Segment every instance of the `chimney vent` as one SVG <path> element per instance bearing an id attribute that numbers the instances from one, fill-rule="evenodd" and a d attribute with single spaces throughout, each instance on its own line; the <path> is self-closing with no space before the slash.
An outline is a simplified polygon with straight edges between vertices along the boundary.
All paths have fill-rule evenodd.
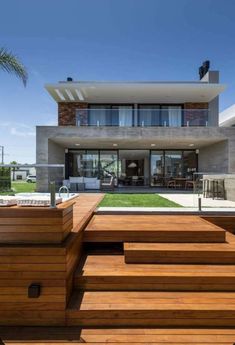
<path id="1" fill-rule="evenodd" d="M 210 62 L 211 61 L 207 60 L 206 61 L 205 60 L 199 68 L 199 72 L 200 80 L 202 79 L 209 70 L 210 66 Z"/>

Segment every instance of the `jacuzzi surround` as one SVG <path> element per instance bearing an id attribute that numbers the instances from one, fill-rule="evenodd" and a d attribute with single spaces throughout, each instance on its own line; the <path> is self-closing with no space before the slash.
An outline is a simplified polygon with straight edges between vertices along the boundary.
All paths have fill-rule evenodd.
<path id="1" fill-rule="evenodd" d="M 13 206 L 17 204 L 17 198 L 14 196 L 0 196 L 0 207 L 2 207 Z"/>
<path id="2" fill-rule="evenodd" d="M 0 199 L 0 207 L 5 206 L 15 206 L 15 205 L 23 207 L 29 206 L 38 207 L 46 207 L 50 206 L 50 193 L 19 193 L 15 196 L 1 196 Z M 69 197 L 66 193 L 61 193 L 61 197 L 57 192 L 56 194 L 56 204 L 60 204 L 61 203 L 72 199 L 78 196 L 78 194 L 73 193 L 69 193 Z"/>

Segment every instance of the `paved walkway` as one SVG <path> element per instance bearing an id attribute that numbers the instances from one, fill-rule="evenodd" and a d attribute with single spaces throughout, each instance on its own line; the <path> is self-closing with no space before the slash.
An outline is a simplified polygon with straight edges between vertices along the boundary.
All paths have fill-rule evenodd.
<path id="1" fill-rule="evenodd" d="M 193 193 L 170 193 L 172 194 L 159 193 L 158 195 L 165 198 L 177 203 L 184 207 L 198 207 L 198 195 Z M 227 200 L 216 199 L 208 198 L 203 198 L 202 196 L 202 208 L 208 207 L 219 208 L 234 208 L 235 210 L 235 202 Z"/>

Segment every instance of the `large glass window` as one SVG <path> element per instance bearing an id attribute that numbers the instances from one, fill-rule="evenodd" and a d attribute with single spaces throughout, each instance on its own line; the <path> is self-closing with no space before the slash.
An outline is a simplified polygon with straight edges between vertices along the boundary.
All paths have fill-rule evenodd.
<path id="1" fill-rule="evenodd" d="M 89 125 L 96 126 L 112 125 L 111 124 L 111 115 L 109 109 L 109 107 L 104 105 L 97 105 L 95 106 L 91 106 L 89 110 Z"/>
<path id="2" fill-rule="evenodd" d="M 70 151 L 70 168 L 69 175 L 71 176 L 92 177 L 98 177 L 99 171 L 99 163 L 98 165 L 99 160 L 98 151 L 94 150 L 78 150 L 76 151 Z"/>
<path id="3" fill-rule="evenodd" d="M 197 156 L 195 151 L 184 151 L 183 154 L 183 176 L 187 178 L 188 179 L 193 180 L 193 173 L 196 172 L 197 168 Z"/>
<path id="4" fill-rule="evenodd" d="M 165 177 L 181 177 L 182 175 L 183 170 L 182 153 L 181 151 L 165 151 Z"/>
<path id="5" fill-rule="evenodd" d="M 141 104 L 143 105 L 139 105 L 138 114 L 138 126 L 156 126 L 177 127 L 181 127 L 182 125 L 182 106 L 180 105 L 147 105 Z"/>
<path id="6" fill-rule="evenodd" d="M 164 152 L 162 151 L 152 151 L 151 154 L 151 185 L 154 186 L 163 186 L 164 184 Z"/>
<path id="7" fill-rule="evenodd" d="M 161 115 L 160 106 L 158 105 L 141 105 L 139 106 L 138 117 L 138 125 L 141 126 L 160 126 L 160 113 Z"/>
<path id="8" fill-rule="evenodd" d="M 161 117 L 161 122 L 162 126 L 177 127 L 181 127 L 182 125 L 182 110 L 181 106 L 162 106 Z"/>
<path id="9" fill-rule="evenodd" d="M 101 150 L 100 153 L 100 177 L 103 178 L 112 176 L 116 179 L 117 177 L 118 171 L 118 158 L 117 151 Z"/>
<path id="10" fill-rule="evenodd" d="M 120 126 L 131 127 L 133 124 L 133 110 L 132 106 L 126 105 L 91 105 L 89 108 L 89 125 L 100 126 Z"/>

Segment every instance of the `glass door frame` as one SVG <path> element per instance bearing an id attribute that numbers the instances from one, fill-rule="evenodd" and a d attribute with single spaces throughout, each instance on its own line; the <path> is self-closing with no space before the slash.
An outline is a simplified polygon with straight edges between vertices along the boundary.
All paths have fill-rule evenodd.
<path id="1" fill-rule="evenodd" d="M 151 163 L 152 153 L 153 151 L 162 152 L 163 154 L 163 160 L 164 164 L 163 169 L 163 175 L 165 178 L 165 160 L 166 152 L 170 152 L 175 151 L 181 152 L 182 162 L 182 167 L 184 163 L 184 152 L 186 151 L 190 151 L 195 153 L 196 157 L 196 172 L 198 172 L 198 155 L 196 151 L 198 150 L 194 149 L 160 149 L 154 148 L 156 149 L 150 149 L 149 164 L 149 175 L 150 173 L 149 180 L 149 186 L 153 188 L 156 187 L 151 185 L 152 174 L 151 171 Z"/>

